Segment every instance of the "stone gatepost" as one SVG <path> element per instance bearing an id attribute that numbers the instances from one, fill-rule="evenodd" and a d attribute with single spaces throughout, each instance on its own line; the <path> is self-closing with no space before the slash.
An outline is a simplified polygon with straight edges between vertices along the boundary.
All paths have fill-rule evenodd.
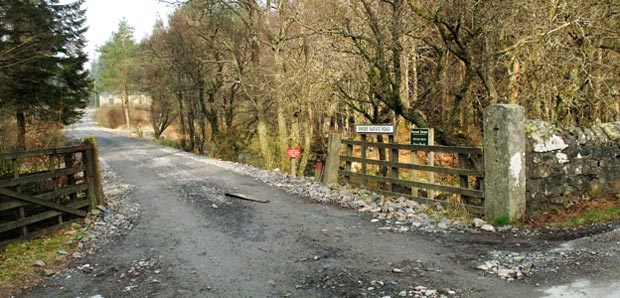
<path id="1" fill-rule="evenodd" d="M 526 191 L 525 126 L 524 108 L 518 105 L 501 104 L 488 106 L 484 111 L 484 163 L 485 175 L 484 179 L 485 215 L 488 221 L 513 221 L 522 217 L 526 210 Z"/>
<path id="2" fill-rule="evenodd" d="M 324 170 L 323 183 L 328 185 L 332 184 L 336 184 L 338 179 L 338 173 L 340 160 L 341 140 L 340 135 L 335 133 L 330 133 L 328 139 L 328 153 Z"/>

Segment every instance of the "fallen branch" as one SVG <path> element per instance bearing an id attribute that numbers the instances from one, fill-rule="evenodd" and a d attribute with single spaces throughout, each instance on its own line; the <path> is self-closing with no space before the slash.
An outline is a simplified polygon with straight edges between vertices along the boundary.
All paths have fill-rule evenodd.
<path id="1" fill-rule="evenodd" d="M 267 200 L 263 200 L 246 195 L 235 193 L 225 193 L 225 196 L 254 202 L 263 203 L 268 203 L 271 201 Z"/>

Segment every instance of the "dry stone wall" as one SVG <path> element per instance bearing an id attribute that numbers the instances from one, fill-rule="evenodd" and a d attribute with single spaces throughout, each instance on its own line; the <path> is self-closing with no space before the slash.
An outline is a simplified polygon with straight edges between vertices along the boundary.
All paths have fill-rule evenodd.
<path id="1" fill-rule="evenodd" d="M 600 124 L 590 128 L 558 128 L 542 121 L 530 120 L 525 126 L 527 143 L 526 148 L 527 172 L 527 212 L 530 217 L 550 210 L 568 207 L 577 202 L 587 200 L 591 200 L 612 194 L 620 194 L 620 122 Z"/>

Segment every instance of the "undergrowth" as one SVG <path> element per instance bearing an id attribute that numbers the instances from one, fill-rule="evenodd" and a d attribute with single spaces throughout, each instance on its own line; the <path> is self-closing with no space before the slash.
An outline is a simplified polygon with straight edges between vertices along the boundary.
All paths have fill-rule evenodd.
<path id="1" fill-rule="evenodd" d="M 9 243 L 4 250 L 0 251 L 0 288 L 1 296 L 17 292 L 24 287 L 33 285 L 38 283 L 46 270 L 50 270 L 54 271 L 54 268 L 62 266 L 66 259 L 66 256 L 61 255 L 57 252 L 62 249 L 70 254 L 78 241 L 79 236 L 84 235 L 73 230 L 60 229 L 48 236 L 32 240 L 20 242 Z M 37 267 L 34 263 L 38 261 L 43 261 L 46 265 L 43 267 Z"/>
<path id="2" fill-rule="evenodd" d="M 567 209 L 553 211 L 531 218 L 527 222 L 527 226 L 531 225 L 534 227 L 549 226 L 553 226 L 561 228 L 572 228 L 586 225 L 610 222 L 620 222 L 620 195 L 609 195 L 609 196 L 589 201 L 579 202 Z"/>
<path id="3" fill-rule="evenodd" d="M 126 122 L 122 105 L 118 104 L 116 105 L 105 105 L 98 108 L 95 114 L 95 121 L 98 125 L 109 128 L 114 129 L 125 126 Z M 130 117 L 131 125 L 134 126 L 148 127 L 150 125 L 147 106 L 141 105 L 137 105 L 135 106 L 130 106 Z"/>
<path id="4" fill-rule="evenodd" d="M 590 210 L 579 216 L 575 218 L 559 224 L 560 227 L 574 227 L 589 224 L 612 221 L 620 221 L 620 207 L 615 207 L 617 208 L 613 208 L 602 210 Z"/>

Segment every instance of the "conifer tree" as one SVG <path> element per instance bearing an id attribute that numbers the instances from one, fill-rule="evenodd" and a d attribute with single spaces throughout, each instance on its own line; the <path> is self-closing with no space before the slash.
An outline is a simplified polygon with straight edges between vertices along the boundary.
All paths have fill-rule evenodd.
<path id="1" fill-rule="evenodd" d="M 98 61 L 100 72 L 100 89 L 114 94 L 118 94 L 122 95 L 124 113 L 127 127 L 130 127 L 129 102 L 129 93 L 135 89 L 135 82 L 131 77 L 132 67 L 136 65 L 137 46 L 134 40 L 133 29 L 128 23 L 126 19 L 122 19 L 119 23 L 117 31 L 113 33 L 111 39 L 98 49 L 101 54 Z"/>
<path id="2" fill-rule="evenodd" d="M 84 53 L 85 11 L 80 8 L 84 0 L 62 5 L 56 0 L 46 1 L 0 1 L 0 52 L 3 56 L 0 60 L 0 109 L 13 110 L 17 124 L 17 151 L 26 150 L 25 136 L 27 120 L 35 118 L 67 124 L 74 122 L 81 114 L 80 110 L 86 106 L 91 84 L 88 73 L 83 67 L 88 58 Z"/>

